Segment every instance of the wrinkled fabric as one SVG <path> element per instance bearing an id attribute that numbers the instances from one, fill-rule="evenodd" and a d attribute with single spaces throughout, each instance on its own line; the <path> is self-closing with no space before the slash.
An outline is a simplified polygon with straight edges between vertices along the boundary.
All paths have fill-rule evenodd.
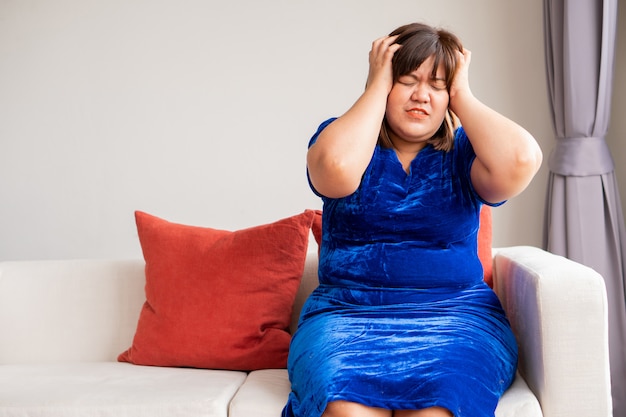
<path id="1" fill-rule="evenodd" d="M 421 150 L 406 173 L 393 150 L 377 147 L 358 190 L 346 198 L 332 199 L 321 196 L 324 201 L 319 270 L 320 285 L 311 295 L 303 308 L 298 329 L 292 338 L 288 366 L 292 389 L 282 417 L 320 417 L 329 401 L 343 400 L 389 409 L 419 409 L 434 406 L 447 408 L 457 416 L 493 416 L 499 398 L 513 380 L 517 361 L 517 346 L 504 312 L 494 292 L 484 283 L 477 248 L 478 218 L 482 201 L 471 185 L 469 174 L 475 154 L 463 129 L 458 128 L 454 148 L 449 152 L 436 151 L 430 144 Z M 322 124 L 309 143 L 314 143 L 322 129 L 330 123 L 331 119 Z"/>

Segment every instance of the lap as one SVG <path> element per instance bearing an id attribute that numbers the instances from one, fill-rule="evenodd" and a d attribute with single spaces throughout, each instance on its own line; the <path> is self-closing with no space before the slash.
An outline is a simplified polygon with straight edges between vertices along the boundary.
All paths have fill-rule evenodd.
<path id="1" fill-rule="evenodd" d="M 480 292 L 463 292 L 447 298 L 439 293 L 423 295 L 429 300 L 412 300 L 413 293 L 392 291 L 401 297 L 396 304 L 371 302 L 356 304 L 353 300 L 360 299 L 352 289 L 347 296 L 338 297 L 329 288 L 327 291 L 314 293 L 303 310 L 303 319 L 292 341 L 288 365 L 292 386 L 292 391 L 288 408 L 294 410 L 293 416 L 321 416 L 328 402 L 340 400 L 386 409 L 372 416 L 401 417 L 428 416 L 425 410 L 430 407 L 436 412 L 435 405 L 451 411 L 464 408 L 468 415 L 486 415 L 494 410 L 500 396 L 512 379 L 516 365 L 516 342 L 501 309 Z M 424 408 L 423 413 L 404 411 L 393 414 L 387 410 L 416 410 Z M 388 298 L 388 292 L 377 293 L 377 298 Z M 363 296 L 373 295 L 375 291 L 367 291 Z M 431 415 L 450 417 L 449 413 Z"/>

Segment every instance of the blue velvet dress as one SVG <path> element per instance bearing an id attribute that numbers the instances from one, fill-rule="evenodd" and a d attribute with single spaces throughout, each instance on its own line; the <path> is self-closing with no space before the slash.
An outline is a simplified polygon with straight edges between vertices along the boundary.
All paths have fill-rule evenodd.
<path id="1" fill-rule="evenodd" d="M 377 147 L 357 191 L 346 198 L 332 199 L 324 197 L 319 273 L 320 284 L 305 303 L 298 328 L 292 339 L 288 362 L 288 368 L 292 389 L 282 417 L 320 417 L 329 401 L 344 400 L 389 409 L 419 409 L 434 406 L 444 407 L 457 416 L 480 417 L 493 416 L 499 398 L 513 380 L 517 362 L 517 346 L 508 321 L 495 294 L 483 281 L 483 272 L 477 253 L 477 233 L 480 207 L 483 203 L 471 186 L 469 171 L 476 154 L 462 129 L 456 131 L 454 149 L 449 152 L 438 151 L 428 144 L 414 159 L 407 175 L 393 149 Z M 322 124 L 311 140 L 312 145 L 321 131 L 331 119 Z"/>

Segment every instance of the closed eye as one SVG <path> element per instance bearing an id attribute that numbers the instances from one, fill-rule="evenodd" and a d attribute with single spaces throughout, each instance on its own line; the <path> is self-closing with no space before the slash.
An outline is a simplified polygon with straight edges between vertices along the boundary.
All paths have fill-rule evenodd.
<path id="1" fill-rule="evenodd" d="M 431 84 L 432 87 L 437 90 L 443 90 L 447 88 L 447 84 L 445 80 L 443 79 L 432 79 Z"/>
<path id="2" fill-rule="evenodd" d="M 411 86 L 415 84 L 416 84 L 417 80 L 415 77 L 411 76 L 400 76 L 397 81 L 401 84 L 407 86 Z"/>

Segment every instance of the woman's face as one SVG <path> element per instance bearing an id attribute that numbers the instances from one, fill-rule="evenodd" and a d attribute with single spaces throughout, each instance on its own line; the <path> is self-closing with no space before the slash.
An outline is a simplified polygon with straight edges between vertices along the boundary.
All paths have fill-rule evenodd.
<path id="1" fill-rule="evenodd" d="M 431 56 L 426 60 L 415 70 L 409 74 L 400 76 L 393 86 L 387 98 L 386 116 L 388 124 L 391 130 L 390 137 L 396 148 L 404 147 L 416 144 L 419 150 L 439 129 L 444 119 L 449 102 L 449 97 L 443 67 L 439 67 L 434 78 L 432 72 L 434 58 Z"/>

